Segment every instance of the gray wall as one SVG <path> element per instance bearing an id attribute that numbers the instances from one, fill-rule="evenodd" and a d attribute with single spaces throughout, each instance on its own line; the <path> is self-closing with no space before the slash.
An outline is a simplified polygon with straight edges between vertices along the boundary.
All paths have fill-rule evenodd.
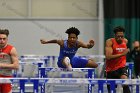
<path id="1" fill-rule="evenodd" d="M 67 39 L 67 35 L 64 33 L 66 29 L 72 26 L 76 27 L 81 31 L 81 35 L 79 36 L 79 40 L 81 40 L 85 42 L 88 42 L 89 39 L 93 39 L 95 40 L 95 44 L 94 48 L 90 49 L 82 49 L 80 48 L 77 54 L 80 55 L 98 55 L 101 50 L 100 48 L 99 50 L 99 43 L 100 37 L 104 37 L 99 33 L 99 22 L 97 19 L 93 20 L 71 20 L 63 19 L 51 20 L 47 19 L 41 20 L 34 19 L 30 20 L 16 19 L 17 20 L 12 19 L 8 20 L 4 19 L 1 19 L 0 22 L 0 27 L 2 28 L 6 28 L 10 30 L 9 43 L 14 45 L 17 49 L 19 55 L 31 54 L 40 55 L 55 55 L 57 56 L 59 52 L 59 46 L 57 45 L 52 44 L 48 45 L 41 45 L 39 40 L 41 39 L 39 38 L 44 38 L 49 40 L 52 39 Z"/>
<path id="2" fill-rule="evenodd" d="M 53 55 L 57 56 L 59 52 L 59 46 L 57 45 L 52 44 L 48 45 L 41 45 L 39 40 L 41 39 L 39 38 L 45 38 L 49 40 L 52 39 L 67 39 L 67 35 L 64 33 L 68 28 L 72 26 L 76 27 L 81 31 L 81 35 L 79 36 L 79 40 L 86 42 L 90 39 L 94 39 L 95 41 L 95 46 L 91 49 L 84 49 L 80 48 L 77 54 L 80 55 L 103 55 L 104 48 L 104 44 L 103 19 L 103 8 L 102 4 L 103 0 L 60 0 L 59 4 L 56 0 L 46 0 L 48 1 L 40 0 L 41 1 L 35 0 L 26 0 L 22 1 L 16 0 L 9 0 L 5 1 L 0 2 L 0 8 L 1 13 L 0 16 L 0 28 L 6 28 L 10 30 L 9 43 L 13 44 L 17 49 L 19 55 L 33 54 L 34 55 Z M 53 10 L 50 8 L 55 5 L 56 9 L 53 8 Z M 43 12 L 46 11 L 48 12 Z M 56 15 L 59 14 L 61 15 Z"/>

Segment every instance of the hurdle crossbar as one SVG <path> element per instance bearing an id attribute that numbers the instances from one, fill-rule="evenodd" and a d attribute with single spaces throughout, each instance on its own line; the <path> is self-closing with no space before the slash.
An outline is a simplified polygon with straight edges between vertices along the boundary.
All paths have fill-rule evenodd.
<path id="1" fill-rule="evenodd" d="M 69 71 L 68 69 L 64 68 L 60 68 L 46 67 L 39 67 L 39 76 L 40 78 L 45 77 L 47 77 L 47 74 L 46 73 L 50 71 L 52 72 L 59 71 Z M 94 78 L 95 76 L 95 69 L 93 68 L 71 68 L 73 69 L 71 71 L 76 72 L 74 71 L 79 71 L 82 72 L 80 71 L 84 72 L 88 72 L 88 78 Z"/>
<path id="2" fill-rule="evenodd" d="M 25 86 L 26 82 L 34 83 L 33 84 L 33 89 L 34 93 L 38 93 L 39 92 L 39 88 L 38 90 L 40 84 L 42 84 L 42 85 L 46 83 L 61 84 L 70 84 L 68 85 L 73 84 L 89 84 L 91 89 L 93 85 L 98 84 L 98 93 L 104 93 L 103 90 L 103 85 L 106 84 L 111 84 L 111 93 L 116 93 L 115 90 L 115 86 L 116 84 L 127 85 L 135 85 L 139 86 L 140 84 L 140 80 L 138 79 L 99 79 L 83 78 L 0 78 L 0 83 L 20 83 L 20 89 L 19 93 L 25 93 Z M 136 87 L 136 93 L 139 93 L 139 87 Z M 92 89 L 91 92 L 89 89 L 88 93 L 92 93 Z M 42 91 L 41 93 L 46 93 Z M 6 81 L 8 80 L 9 82 Z"/>

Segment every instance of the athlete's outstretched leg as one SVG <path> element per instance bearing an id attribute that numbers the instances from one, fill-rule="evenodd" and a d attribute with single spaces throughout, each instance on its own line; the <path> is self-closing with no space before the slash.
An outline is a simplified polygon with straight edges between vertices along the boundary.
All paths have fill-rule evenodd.
<path id="1" fill-rule="evenodd" d="M 72 69 L 72 64 L 71 66 L 69 57 L 64 57 L 63 61 L 63 65 L 66 66 L 67 69 L 71 71 Z"/>

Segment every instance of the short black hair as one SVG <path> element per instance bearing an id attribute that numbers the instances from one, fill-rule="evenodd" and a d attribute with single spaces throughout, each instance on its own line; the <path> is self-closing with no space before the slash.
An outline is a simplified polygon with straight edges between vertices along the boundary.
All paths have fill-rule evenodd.
<path id="1" fill-rule="evenodd" d="M 114 33 L 116 34 L 118 32 L 125 32 L 125 30 L 122 26 L 118 26 L 114 28 Z"/>
<path id="2" fill-rule="evenodd" d="M 0 29 L 0 34 L 5 34 L 8 38 L 9 32 L 9 30 L 7 29 Z"/>
<path id="3" fill-rule="evenodd" d="M 80 32 L 77 28 L 73 27 L 69 27 L 71 28 L 67 29 L 65 33 L 70 34 L 72 33 L 76 35 L 77 37 L 80 33 Z"/>

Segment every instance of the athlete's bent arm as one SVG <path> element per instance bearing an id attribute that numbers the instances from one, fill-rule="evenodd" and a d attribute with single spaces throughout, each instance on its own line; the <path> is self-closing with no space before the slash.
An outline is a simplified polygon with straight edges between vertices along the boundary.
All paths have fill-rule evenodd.
<path id="1" fill-rule="evenodd" d="M 41 44 L 46 44 L 51 43 L 55 43 L 61 46 L 62 44 L 63 46 L 63 40 L 56 40 L 58 39 L 50 40 L 40 39 Z"/>
<path id="2" fill-rule="evenodd" d="M 12 62 L 12 64 L 6 63 L 0 63 L 0 68 L 5 68 L 14 69 L 18 69 L 19 67 L 19 62 L 16 49 L 13 47 L 10 53 L 11 58 Z"/>
<path id="3" fill-rule="evenodd" d="M 94 40 L 89 40 L 89 43 L 88 44 L 82 43 L 84 42 L 79 41 L 79 47 L 86 48 L 90 49 L 91 48 L 94 46 Z"/>

